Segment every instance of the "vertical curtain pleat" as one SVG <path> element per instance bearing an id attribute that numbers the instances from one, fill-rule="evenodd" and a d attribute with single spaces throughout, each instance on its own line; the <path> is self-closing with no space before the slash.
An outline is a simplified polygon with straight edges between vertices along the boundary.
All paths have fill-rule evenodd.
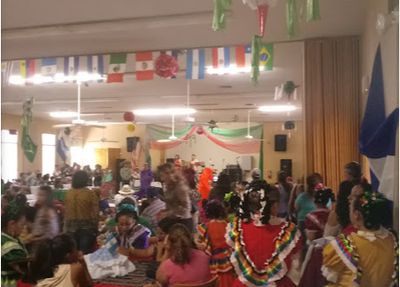
<path id="1" fill-rule="evenodd" d="M 337 190 L 339 183 L 342 179 L 343 167 L 346 163 L 354 160 L 359 161 L 358 143 L 359 123 L 359 46 L 357 37 L 338 38 L 305 40 L 305 107 L 306 129 L 307 173 L 318 172 L 322 174 L 327 185 Z"/>

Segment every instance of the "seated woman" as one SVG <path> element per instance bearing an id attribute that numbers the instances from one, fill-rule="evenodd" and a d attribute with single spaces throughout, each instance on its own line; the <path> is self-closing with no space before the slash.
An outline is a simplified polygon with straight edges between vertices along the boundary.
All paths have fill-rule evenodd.
<path id="1" fill-rule="evenodd" d="M 210 265 L 211 273 L 217 275 L 220 281 L 220 287 L 231 287 L 236 277 L 230 262 L 231 251 L 225 240 L 227 221 L 224 205 L 217 200 L 210 200 L 205 207 L 205 211 L 206 215 L 209 220 L 207 224 L 198 225 L 198 238 L 199 242 L 204 248 L 207 254 L 210 255 Z"/>
<path id="2" fill-rule="evenodd" d="M 28 257 L 28 253 L 23 243 L 19 240 L 19 236 L 23 230 L 25 223 L 25 216 L 23 212 L 23 207 L 19 206 L 15 201 L 11 201 L 3 211 L 2 209 L 1 223 L 2 227 L 1 242 L 1 279 L 2 285 L 6 282 L 15 281 L 23 277 L 26 272 Z"/>
<path id="3" fill-rule="evenodd" d="M 296 286 L 287 275 L 291 268 L 291 264 L 294 257 L 300 249 L 301 235 L 294 224 L 286 221 L 282 222 L 281 224 L 273 225 L 269 223 L 271 205 L 267 195 L 267 191 L 260 187 L 249 187 L 244 193 L 239 215 L 228 227 L 226 236 L 228 243 L 233 248 L 233 253 L 231 257 L 231 262 L 238 277 L 232 286 L 236 287 L 245 286 Z"/>
<path id="4" fill-rule="evenodd" d="M 36 284 L 36 287 L 75 287 L 92 286 L 92 282 L 82 255 L 77 249 L 77 246 L 73 238 L 69 235 L 65 234 L 61 234 L 53 238 L 41 242 L 36 248 L 33 261 L 31 265 L 30 278 L 31 282 Z"/>
<path id="5" fill-rule="evenodd" d="M 388 206 L 388 201 L 379 193 L 364 190 L 364 193 L 350 200 L 350 217 L 352 224 L 359 230 L 347 236 L 342 234 L 325 246 L 323 253 L 323 265 L 322 270 L 324 275 L 330 283 L 328 286 L 352 286 L 352 284 L 365 287 L 380 286 L 397 286 L 398 262 L 398 247 L 397 240 L 394 235 L 382 226 L 384 218 L 381 215 Z"/>
<path id="6" fill-rule="evenodd" d="M 315 191 L 314 196 L 314 202 L 317 208 L 317 209 L 307 214 L 305 220 L 305 224 L 306 234 L 308 241 L 311 241 L 322 237 L 329 214 L 329 210 L 327 206 L 330 200 L 334 202 L 334 195 L 331 189 L 327 188 L 323 188 Z"/>
<path id="7" fill-rule="evenodd" d="M 135 249 L 145 249 L 149 247 L 149 238 L 151 233 L 150 230 L 143 226 L 138 223 L 138 217 L 135 209 L 133 205 L 127 204 L 123 204 L 118 212 L 116 216 L 117 227 L 117 231 L 115 235 L 118 242 L 119 248 L 119 253 L 128 256 L 133 255 L 132 251 Z"/>
<path id="8" fill-rule="evenodd" d="M 184 224 L 174 224 L 170 229 L 167 237 L 166 238 L 166 247 L 167 251 L 157 271 L 156 276 L 158 283 L 146 285 L 147 287 L 156 286 L 172 286 L 176 284 L 199 283 L 206 282 L 211 279 L 211 276 L 209 266 L 209 257 L 202 251 L 196 249 L 191 233 Z"/>

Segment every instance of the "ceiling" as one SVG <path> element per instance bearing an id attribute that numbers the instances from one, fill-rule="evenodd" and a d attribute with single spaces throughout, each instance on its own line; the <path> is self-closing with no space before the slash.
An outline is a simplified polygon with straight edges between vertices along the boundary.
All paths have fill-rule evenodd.
<path id="1" fill-rule="evenodd" d="M 226 46 L 248 43 L 257 30 L 256 14 L 238 0 L 234 0 L 229 15 L 226 29 L 221 32 L 213 32 L 211 28 L 212 10 L 212 0 L 148 0 L 144 1 L 134 0 L 111 1 L 107 0 L 76 0 L 62 1 L 44 0 L 38 1 L 2 0 L 2 60 L 23 58 L 74 55 L 83 55 L 95 53 L 126 52 L 180 48 Z M 245 121 L 248 110 L 273 101 L 273 93 L 276 86 L 290 79 L 300 85 L 299 95 L 301 96 L 303 87 L 303 39 L 307 38 L 361 34 L 363 25 L 365 0 L 320 0 L 322 20 L 310 23 L 301 20 L 298 26 L 297 37 L 288 42 L 285 25 L 285 1 L 280 0 L 276 7 L 270 9 L 266 26 L 265 42 L 274 42 L 274 71 L 262 73 L 258 85 L 251 84 L 249 74 L 227 75 L 207 75 L 205 80 L 190 81 L 190 104 L 197 109 L 196 120 L 205 121 L 212 119 L 219 121 Z M 187 82 L 182 71 L 176 80 L 135 81 L 133 74 L 125 75 L 124 84 L 92 84 L 82 88 L 83 112 L 88 120 L 121 121 L 123 111 L 147 107 L 181 106 L 186 104 Z M 30 97 L 35 97 L 34 115 L 48 119 L 48 111 L 73 110 L 76 106 L 76 86 L 72 84 L 50 84 L 38 86 L 7 86 L 2 88 L 2 113 L 21 114 L 23 100 Z M 290 115 L 252 113 L 253 121 L 281 120 L 290 118 L 298 120 L 302 118 L 301 103 L 297 103 L 300 109 Z M 164 122 L 170 119 L 159 119 Z"/>

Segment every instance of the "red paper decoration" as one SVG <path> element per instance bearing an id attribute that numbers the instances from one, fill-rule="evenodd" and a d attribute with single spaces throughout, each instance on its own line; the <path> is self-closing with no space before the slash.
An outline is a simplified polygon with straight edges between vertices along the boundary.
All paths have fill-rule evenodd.
<path id="1" fill-rule="evenodd" d="M 124 121 L 133 122 L 135 118 L 134 114 L 131 112 L 125 112 L 123 116 Z"/>
<path id="2" fill-rule="evenodd" d="M 201 126 L 197 128 L 196 132 L 198 135 L 202 135 L 204 132 L 203 128 Z"/>
<path id="3" fill-rule="evenodd" d="M 155 73 L 159 76 L 163 78 L 170 78 L 176 76 L 179 70 L 179 67 L 175 57 L 163 53 L 156 59 L 155 64 Z"/>

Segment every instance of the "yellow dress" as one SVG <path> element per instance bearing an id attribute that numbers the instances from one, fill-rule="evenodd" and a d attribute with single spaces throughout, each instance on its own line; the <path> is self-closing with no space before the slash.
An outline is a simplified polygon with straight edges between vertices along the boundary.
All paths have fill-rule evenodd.
<path id="1" fill-rule="evenodd" d="M 322 272 L 329 282 L 327 286 L 331 287 L 360 286 L 364 287 L 391 286 L 394 280 L 392 276 L 397 273 L 398 268 L 398 264 L 397 260 L 398 252 L 396 240 L 393 234 L 384 228 L 382 228 L 376 232 L 367 232 L 359 231 L 348 236 L 341 235 L 326 245 L 323 251 L 323 263 Z"/>

